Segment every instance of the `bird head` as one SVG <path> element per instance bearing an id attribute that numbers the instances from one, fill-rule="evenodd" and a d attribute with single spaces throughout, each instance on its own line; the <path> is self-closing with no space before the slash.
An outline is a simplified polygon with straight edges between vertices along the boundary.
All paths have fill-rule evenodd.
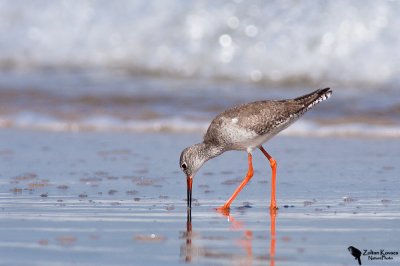
<path id="1" fill-rule="evenodd" d="M 205 162 L 204 155 L 200 148 L 202 144 L 198 144 L 191 146 L 184 149 L 181 154 L 180 159 L 180 167 L 187 177 L 194 177 L 194 176 L 204 163 Z"/>
<path id="2" fill-rule="evenodd" d="M 191 207 L 192 195 L 192 187 L 193 179 L 198 170 L 199 170 L 206 161 L 221 154 L 224 150 L 222 147 L 208 143 L 202 142 L 186 148 L 182 152 L 180 158 L 180 166 L 181 170 L 185 173 L 187 180 L 187 206 L 190 210 Z"/>
<path id="3" fill-rule="evenodd" d="M 208 159 L 205 149 L 205 143 L 201 143 L 185 148 L 182 152 L 180 158 L 180 166 L 181 170 L 185 173 L 187 180 L 187 207 L 191 209 L 192 191 L 192 184 L 194 176 L 201 167 Z"/>

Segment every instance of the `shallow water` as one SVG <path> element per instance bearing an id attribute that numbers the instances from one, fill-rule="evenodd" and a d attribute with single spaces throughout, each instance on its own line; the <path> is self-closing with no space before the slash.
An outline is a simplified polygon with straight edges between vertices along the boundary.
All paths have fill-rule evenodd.
<path id="1" fill-rule="evenodd" d="M 91 265 L 153 265 L 157 264 L 242 265 L 356 265 L 354 259 L 346 249 L 351 245 L 360 249 L 398 251 L 400 233 L 398 226 L 400 218 L 398 150 L 399 144 L 395 140 L 277 137 L 265 146 L 278 162 L 277 195 L 279 209 L 274 221 L 268 210 L 270 168 L 261 153 L 254 153 L 255 176 L 233 203 L 229 217 L 213 210 L 227 199 L 246 170 L 246 153 L 229 152 L 207 163 L 194 180 L 192 220 L 188 224 L 186 209 L 186 180 L 178 168 L 179 154 L 182 148 L 199 140 L 200 136 L 189 134 L 64 133 L 56 133 L 10 130 L 1 130 L 0 137 L 4 140 L 0 145 L 1 190 L 0 195 L 1 265 L 64 265 L 68 264 Z M 374 265 L 397 265 L 400 260 L 399 255 L 390 261 L 374 261 Z M 362 256 L 363 264 L 372 265 L 367 256 Z"/>
<path id="2" fill-rule="evenodd" d="M 95 265 L 146 265 L 163 264 L 172 265 L 187 263 L 215 265 L 310 265 L 352 265 L 352 259 L 346 248 L 350 245 L 367 249 L 397 249 L 399 232 L 397 225 L 400 219 L 399 211 L 393 206 L 400 204 L 397 200 L 385 206 L 379 201 L 362 201 L 352 206 L 340 206 L 340 201 L 320 202 L 304 207 L 303 201 L 290 201 L 293 207 L 279 209 L 275 222 L 276 236 L 271 233 L 271 219 L 266 207 L 264 202 L 252 202 L 253 207 L 234 207 L 228 217 L 213 211 L 214 203 L 205 202 L 193 209 L 192 223 L 187 225 L 185 204 L 172 201 L 146 200 L 137 203 L 123 199 L 116 200 L 93 199 L 90 203 L 86 200 L 64 199 L 62 203 L 58 202 L 60 197 L 43 200 L 37 197 L 1 198 L 2 213 L 2 236 L 1 245 L 3 265 L 47 265 L 64 264 Z M 174 209 L 166 209 L 165 204 L 173 205 Z M 388 261 L 381 264 L 388 265 Z"/>

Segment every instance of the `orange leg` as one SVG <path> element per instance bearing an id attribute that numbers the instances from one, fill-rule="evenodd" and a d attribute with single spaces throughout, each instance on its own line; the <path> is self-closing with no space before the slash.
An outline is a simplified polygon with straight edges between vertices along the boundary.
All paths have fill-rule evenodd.
<path id="1" fill-rule="evenodd" d="M 271 208 L 270 211 L 270 266 L 275 266 L 275 255 L 276 237 L 276 231 L 275 226 L 276 222 L 277 210 Z"/>
<path id="2" fill-rule="evenodd" d="M 250 180 L 254 173 L 252 163 L 252 156 L 249 152 L 248 154 L 248 171 L 246 175 L 246 176 L 242 182 L 234 192 L 231 197 L 227 200 L 225 204 L 221 207 L 218 209 L 229 209 L 232 202 L 240 192 L 243 188 Z"/>
<path id="3" fill-rule="evenodd" d="M 269 160 L 272 171 L 271 184 L 271 198 L 270 209 L 279 209 L 277 208 L 276 199 L 276 166 L 277 166 L 276 162 L 272 157 L 272 156 L 268 154 L 266 150 L 261 146 L 259 148 L 261 151 L 267 158 Z"/>

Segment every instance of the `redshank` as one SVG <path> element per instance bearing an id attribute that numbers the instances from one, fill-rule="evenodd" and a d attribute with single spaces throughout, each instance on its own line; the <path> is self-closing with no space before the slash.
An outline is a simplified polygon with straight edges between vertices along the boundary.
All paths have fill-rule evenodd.
<path id="1" fill-rule="evenodd" d="M 261 145 L 267 141 L 275 135 L 286 128 L 298 119 L 302 115 L 318 103 L 329 98 L 333 92 L 330 88 L 326 88 L 317 90 L 311 93 L 293 99 L 281 100 L 274 100 L 258 101 L 237 106 L 226 110 L 213 119 L 206 133 L 202 142 L 186 148 L 182 152 L 180 158 L 180 166 L 187 178 L 187 207 L 191 210 L 193 177 L 205 162 L 230 150 L 242 150 L 248 152 L 248 170 L 244 179 L 224 205 L 219 209 L 229 209 L 232 202 L 243 188 L 253 176 L 252 155 L 252 151 L 258 148 L 265 156 L 269 161 L 272 170 L 271 187 L 271 195 L 270 210 L 277 209 L 276 198 L 276 162 L 273 158 Z"/>

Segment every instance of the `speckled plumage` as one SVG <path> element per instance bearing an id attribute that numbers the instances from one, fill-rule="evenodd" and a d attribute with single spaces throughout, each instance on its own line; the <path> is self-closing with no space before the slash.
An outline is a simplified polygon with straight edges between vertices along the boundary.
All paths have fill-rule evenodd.
<path id="1" fill-rule="evenodd" d="M 261 101 L 240 105 L 226 110 L 213 119 L 204 137 L 204 143 L 211 143 L 216 146 L 221 146 L 223 150 L 250 150 L 255 148 L 262 144 L 297 120 L 303 114 L 318 102 L 330 96 L 331 91 L 328 88 L 323 90 L 318 90 L 310 94 L 305 95 L 298 98 L 286 100 L 280 100 L 270 101 L 272 100 Z"/>
<path id="2" fill-rule="evenodd" d="M 332 92 L 329 88 L 317 90 L 313 92 L 294 99 L 282 100 L 271 100 L 261 101 L 240 105 L 226 110 L 213 119 L 205 135 L 202 143 L 196 144 L 183 150 L 180 159 L 180 166 L 187 176 L 193 176 L 206 161 L 221 154 L 226 151 L 231 150 L 245 150 L 249 152 L 260 146 L 282 130 L 286 128 L 298 119 L 302 115 L 316 104 L 330 97 Z"/>

